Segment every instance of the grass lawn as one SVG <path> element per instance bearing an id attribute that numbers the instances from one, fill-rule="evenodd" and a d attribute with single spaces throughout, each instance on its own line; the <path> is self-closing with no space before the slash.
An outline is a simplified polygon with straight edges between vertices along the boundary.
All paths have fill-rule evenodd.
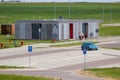
<path id="1" fill-rule="evenodd" d="M 24 45 L 28 45 L 40 43 L 52 43 L 52 40 L 14 40 L 14 35 L 10 35 L 9 39 L 8 37 L 7 39 L 6 35 L 0 35 L 0 44 L 4 44 L 4 48 L 9 48 L 16 47 L 20 47 L 21 46 L 21 42 L 25 43 L 24 44 Z M 62 41 L 55 41 L 55 43 L 64 42 Z M 1 46 L 0 48 L 1 50 Z M 68 39 L 68 41 L 69 41 L 69 40 Z"/>
<path id="2" fill-rule="evenodd" d="M 16 66 L 6 66 L 2 65 L 4 66 L 0 66 L 0 69 L 14 69 L 18 68 L 16 69 L 21 68 L 26 68 L 21 66 L 20 67 Z"/>
<path id="3" fill-rule="evenodd" d="M 65 41 L 70 42 L 71 42 L 71 40 L 57 41 L 59 40 L 54 41 L 54 43 L 53 42 L 52 40 L 14 40 L 14 35 L 10 35 L 9 39 L 8 37 L 7 39 L 6 35 L 0 35 L 0 44 L 4 44 L 4 48 L 8 48 L 19 47 L 21 46 L 21 42 L 25 43 L 22 45 L 29 45 L 41 43 L 53 43 L 53 44 L 56 43 L 67 42 Z M 52 46 L 50 47 L 60 47 L 67 46 L 65 47 L 70 46 L 80 45 L 80 43 L 72 43 L 70 44 L 66 44 L 62 45 L 64 44 L 60 45 L 62 44 L 58 45 Z M 2 48 L 0 47 L 0 49 L 4 49 Z"/>
<path id="4" fill-rule="evenodd" d="M 18 75 L 6 74 L 0 74 L 0 80 L 56 80 L 52 78 L 39 77 L 27 76 Z"/>
<path id="5" fill-rule="evenodd" d="M 73 46 L 77 46 L 82 44 L 82 42 L 78 42 L 74 43 L 62 44 L 52 45 L 49 47 L 68 47 Z"/>
<path id="6" fill-rule="evenodd" d="M 113 26 L 106 27 L 104 26 L 105 27 L 100 27 L 100 31 L 99 29 L 100 33 L 100 36 L 106 37 L 107 36 L 120 36 L 120 26 L 117 27 Z"/>
<path id="7" fill-rule="evenodd" d="M 98 77 L 109 78 L 115 80 L 120 80 L 120 67 L 115 67 L 117 68 L 102 68 L 88 69 L 84 71 L 90 71 L 90 74 L 92 74 Z M 109 79 L 108 78 L 108 80 L 109 80 Z"/>

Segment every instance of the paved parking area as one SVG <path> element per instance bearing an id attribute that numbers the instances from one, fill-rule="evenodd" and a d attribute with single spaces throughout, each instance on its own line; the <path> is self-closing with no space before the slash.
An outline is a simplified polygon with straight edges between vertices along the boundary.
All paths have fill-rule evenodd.
<path id="1" fill-rule="evenodd" d="M 29 60 L 30 62 L 30 66 L 35 68 L 16 70 L 8 70 L 2 71 L 1 69 L 0 73 L 7 73 L 24 74 L 28 75 L 45 76 L 62 78 L 65 80 L 102 80 L 102 79 L 86 77 L 84 76 L 80 76 L 73 74 L 73 71 L 84 68 L 84 56 L 82 51 L 81 50 L 80 46 L 64 48 L 35 48 L 40 45 L 34 45 L 33 44 L 34 48 L 32 53 L 28 53 L 27 51 L 27 47 L 29 46 L 25 46 L 18 48 L 6 49 L 0 50 L 0 65 L 24 66 L 29 67 Z M 87 68 L 91 68 L 108 67 L 120 67 L 120 52 L 119 50 L 107 49 L 103 48 L 99 48 L 99 50 L 95 51 L 88 51 L 86 55 L 86 58 Z M 103 40 L 106 41 L 99 44 L 98 43 L 99 47 L 102 47 L 102 45 L 111 44 L 115 43 L 120 40 L 118 39 L 120 38 L 116 38 L 116 40 L 112 39 L 110 39 L 110 41 Z M 31 57 L 28 56 L 31 54 Z"/>

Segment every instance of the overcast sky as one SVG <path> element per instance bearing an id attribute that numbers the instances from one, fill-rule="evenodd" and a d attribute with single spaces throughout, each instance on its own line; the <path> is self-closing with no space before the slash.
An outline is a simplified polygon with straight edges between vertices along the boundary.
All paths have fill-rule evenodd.
<path id="1" fill-rule="evenodd" d="M 70 0 L 70 2 L 103 2 L 104 1 L 104 2 L 110 2 L 111 1 L 111 2 L 117 2 L 118 1 L 120 2 L 120 0 Z M 25 1 L 25 2 L 52 2 L 55 1 L 55 2 L 68 2 L 69 0 L 21 0 L 21 1 Z M 10 1 L 10 0 L 5 0 L 5 1 Z M 17 1 L 15 0 L 15 1 Z M 14 1 L 14 0 L 13 1 Z"/>

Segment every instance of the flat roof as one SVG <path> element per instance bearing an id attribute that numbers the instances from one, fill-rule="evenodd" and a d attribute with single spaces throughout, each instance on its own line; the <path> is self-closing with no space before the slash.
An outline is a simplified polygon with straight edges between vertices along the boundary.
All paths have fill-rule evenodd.
<path id="1" fill-rule="evenodd" d="M 15 22 L 31 22 L 29 23 L 40 22 L 42 23 L 47 22 L 56 22 L 62 23 L 66 23 L 70 22 L 68 23 L 73 22 L 102 22 L 102 20 L 73 20 L 61 19 L 45 19 L 41 20 L 19 20 Z"/>

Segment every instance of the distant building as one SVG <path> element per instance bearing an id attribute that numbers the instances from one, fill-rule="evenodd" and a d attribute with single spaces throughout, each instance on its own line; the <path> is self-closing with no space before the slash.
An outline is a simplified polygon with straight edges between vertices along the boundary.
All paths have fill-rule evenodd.
<path id="1" fill-rule="evenodd" d="M 61 19 L 63 20 L 22 20 L 16 21 L 15 28 L 15 39 L 33 39 L 48 40 L 54 39 L 59 40 L 74 39 L 79 39 L 79 33 L 84 33 L 82 34 L 86 35 L 86 38 L 94 38 L 99 36 L 99 30 L 98 32 L 99 27 L 99 23 L 102 21 L 98 20 L 65 20 Z"/>
<path id="2" fill-rule="evenodd" d="M 1 24 L 1 33 L 2 35 L 6 35 L 9 34 L 10 35 L 15 34 L 15 25 L 13 24 Z"/>

